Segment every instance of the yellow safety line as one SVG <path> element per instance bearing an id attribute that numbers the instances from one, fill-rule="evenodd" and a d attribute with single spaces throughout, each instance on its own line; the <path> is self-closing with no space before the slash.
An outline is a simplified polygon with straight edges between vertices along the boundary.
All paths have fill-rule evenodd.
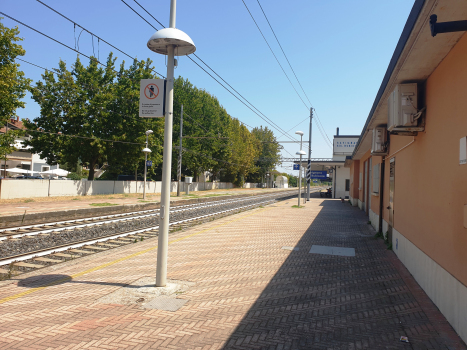
<path id="1" fill-rule="evenodd" d="M 1 299 L 0 300 L 0 304 L 16 299 L 44 289 L 48 287 L 66 282 L 78 277 L 107 267 L 129 259 L 133 258 L 151 251 L 157 249 L 157 245 L 147 249 L 121 258 L 98 266 L 78 273 L 72 275 L 49 283 L 39 287 L 32 288 L 26 291 Z M 210 228 L 207 228 L 198 232 L 170 241 L 168 244 L 172 244 L 216 228 L 232 223 L 253 215 L 258 214 L 258 212 L 256 212 L 227 222 Z M 270 209 L 271 208 L 267 208 L 260 211 L 259 212 Z"/>

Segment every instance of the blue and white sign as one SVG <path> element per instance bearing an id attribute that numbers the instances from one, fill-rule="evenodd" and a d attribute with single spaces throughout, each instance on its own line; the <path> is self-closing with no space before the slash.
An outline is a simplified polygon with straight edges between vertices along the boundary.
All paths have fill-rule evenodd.
<path id="1" fill-rule="evenodd" d="M 147 161 L 146 162 L 146 166 L 148 167 L 152 167 L 152 162 L 153 161 L 149 160 Z"/>
<path id="2" fill-rule="evenodd" d="M 293 170 L 300 170 L 300 165 L 298 164 L 293 164 Z"/>
<path id="3" fill-rule="evenodd" d="M 327 179 L 327 171 L 310 171 L 310 178 L 313 179 Z"/>

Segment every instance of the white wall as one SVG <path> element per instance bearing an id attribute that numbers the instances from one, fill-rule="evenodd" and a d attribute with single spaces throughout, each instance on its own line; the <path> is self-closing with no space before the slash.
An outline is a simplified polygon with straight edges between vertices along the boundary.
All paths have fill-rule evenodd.
<path id="1" fill-rule="evenodd" d="M 370 209 L 369 212 L 369 218 L 371 222 L 372 227 L 377 231 L 379 230 L 379 215 L 375 213 Z"/>
<path id="2" fill-rule="evenodd" d="M 1 188 L 0 199 L 24 198 L 39 197 L 48 197 L 49 182 L 48 180 L 32 179 L 20 179 L 16 180 L 12 179 L 2 179 L 1 182 Z"/>
<path id="3" fill-rule="evenodd" d="M 143 193 L 144 185 L 144 181 L 107 181 L 103 180 L 93 181 L 51 180 L 27 179 L 4 179 L 0 181 L 0 199 L 28 198 L 33 197 L 62 196 L 74 196 L 104 194 Z M 234 187 L 232 183 L 210 182 L 195 182 L 190 185 L 190 191 L 199 191 L 215 189 L 230 189 Z M 161 193 L 161 181 L 148 181 L 146 184 L 146 193 Z M 171 184 L 171 192 L 176 192 L 178 183 L 173 181 Z M 186 184 L 181 182 L 181 192 L 186 192 Z M 251 187 L 256 187 L 256 184 L 251 184 Z"/>
<path id="4" fill-rule="evenodd" d="M 344 198 L 349 195 L 350 191 L 345 191 L 345 181 L 346 179 L 350 179 L 350 168 L 345 168 L 344 166 L 336 167 L 336 173 L 338 173 L 332 176 L 336 179 L 336 189 L 335 198 Z"/>
<path id="5" fill-rule="evenodd" d="M 86 181 L 58 180 L 51 180 L 50 185 L 50 189 L 49 196 L 69 196 L 84 195 L 87 193 L 86 186 Z M 20 181 L 30 181 L 28 180 L 17 180 Z M 48 180 L 43 180 L 48 182 Z M 2 192 L 3 195 L 3 189 Z"/>
<path id="6" fill-rule="evenodd" d="M 467 342 L 467 287 L 460 282 L 400 233 L 393 228 L 392 242 L 393 250 L 402 262 L 445 317 L 463 340 Z"/>

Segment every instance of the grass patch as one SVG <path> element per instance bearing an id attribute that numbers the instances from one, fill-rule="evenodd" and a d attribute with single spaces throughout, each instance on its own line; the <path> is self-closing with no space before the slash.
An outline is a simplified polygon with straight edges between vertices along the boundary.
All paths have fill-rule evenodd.
<path id="1" fill-rule="evenodd" d="M 201 197 L 214 197 L 223 196 L 227 196 L 224 194 L 209 194 Z"/>
<path id="2" fill-rule="evenodd" d="M 74 198 L 71 200 L 80 200 L 80 198 Z"/>
<path id="3" fill-rule="evenodd" d="M 303 206 L 293 205 L 292 208 L 303 208 L 306 206 Z"/>
<path id="4" fill-rule="evenodd" d="M 23 202 L 25 203 L 34 202 L 34 199 L 25 199 Z"/>
<path id="5" fill-rule="evenodd" d="M 115 206 L 119 204 L 110 203 L 106 202 L 104 203 L 90 203 L 89 205 L 98 207 L 111 206 Z"/>

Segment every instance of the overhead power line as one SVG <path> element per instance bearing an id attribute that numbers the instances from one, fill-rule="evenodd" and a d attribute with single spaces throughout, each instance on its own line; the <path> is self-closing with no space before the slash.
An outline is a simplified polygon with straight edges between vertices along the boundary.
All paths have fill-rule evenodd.
<path id="1" fill-rule="evenodd" d="M 46 34 L 20 21 L 0 11 L 0 15 L 1 14 L 22 25 L 38 33 L 59 44 L 69 49 L 90 59 L 95 61 L 101 65 L 107 66 L 104 64 L 94 57 L 90 57 L 78 50 L 69 46 L 58 40 L 53 38 Z M 75 22 L 71 20 L 67 17 L 59 13 L 59 12 L 55 10 L 53 11 L 75 24 Z M 248 106 L 236 96 L 232 92 L 226 88 L 233 95 L 249 108 L 250 110 L 252 109 Z M 118 74 L 121 74 L 114 69 L 112 70 Z M 256 114 L 259 115 L 255 111 L 251 110 Z M 79 25 L 84 31 L 84 28 Z M 86 30 L 87 32 L 91 33 L 90 31 Z M 122 53 L 124 51 L 118 50 Z M 284 131 L 282 130 L 279 128 L 280 131 Z M 51 9 L 48 5 L 47 7 Z M 157 30 L 154 26 L 153 28 Z M 207 71 L 207 73 L 212 77 Z M 201 68 L 205 71 L 201 66 Z M 291 153 L 287 151 L 287 153 Z M 127 55 L 130 57 L 132 56 Z M 300 141 L 295 141 L 298 142 Z"/>
<path id="2" fill-rule="evenodd" d="M 242 0 L 243 3 L 260 33 L 270 50 L 280 67 L 283 72 L 291 85 L 299 98 L 307 109 L 308 110 L 310 109 L 309 108 L 298 92 L 288 76 L 271 47 L 268 42 L 260 28 L 249 9 L 244 0 Z"/>
<path id="3" fill-rule="evenodd" d="M 38 2 L 49 9 L 70 22 L 79 27 L 86 32 L 93 36 L 97 38 L 101 41 L 130 58 L 134 60 L 135 60 L 135 57 L 132 57 L 132 56 L 113 45 L 99 36 L 90 31 L 77 23 L 61 13 L 43 2 L 40 0 L 35 0 Z M 151 70 L 160 76 L 165 78 L 166 77 L 153 69 Z"/>
<path id="4" fill-rule="evenodd" d="M 273 34 L 283 54 L 286 59 L 288 64 L 294 75 L 302 91 L 309 103 L 310 107 L 306 104 L 295 88 L 287 74 L 278 59 L 268 42 L 258 25 L 251 12 L 246 4 L 244 0 L 242 0 L 243 3 L 259 31 L 274 57 L 290 83 L 297 95 L 303 103 L 307 109 L 312 108 L 312 104 L 306 93 L 295 72 L 282 46 L 279 41 L 275 32 L 266 14 L 259 1 L 257 0 L 259 6 Z M 329 138 L 322 127 L 322 126 L 318 125 L 318 128 L 323 138 L 326 143 L 330 142 Z M 319 123 L 319 119 L 317 116 L 317 120 Z M 330 144 L 327 145 L 330 146 Z"/>
<path id="5" fill-rule="evenodd" d="M 236 95 L 211 74 L 198 63 L 189 56 L 186 56 L 207 74 L 237 99 L 254 113 L 275 129 L 297 143 L 301 142 L 288 134 L 281 128 L 275 123 L 260 111 L 252 104 L 242 95 L 229 84 L 205 62 L 201 58 L 195 54 L 192 55 L 197 58 L 220 79 L 234 91 L 235 91 Z M 139 6 L 163 27 L 165 28 L 165 26 L 153 16 L 140 4 L 135 0 L 134 0 Z M 142 18 L 142 16 L 123 0 L 121 0 L 122 2 L 140 17 Z M 157 31 L 158 29 L 151 24 L 145 19 L 143 18 L 145 22 L 149 24 L 151 27 Z M 242 99 L 239 98 L 236 94 L 238 94 Z M 285 151 L 290 154 L 286 149 Z M 243 101 L 245 99 L 246 103 Z"/>

